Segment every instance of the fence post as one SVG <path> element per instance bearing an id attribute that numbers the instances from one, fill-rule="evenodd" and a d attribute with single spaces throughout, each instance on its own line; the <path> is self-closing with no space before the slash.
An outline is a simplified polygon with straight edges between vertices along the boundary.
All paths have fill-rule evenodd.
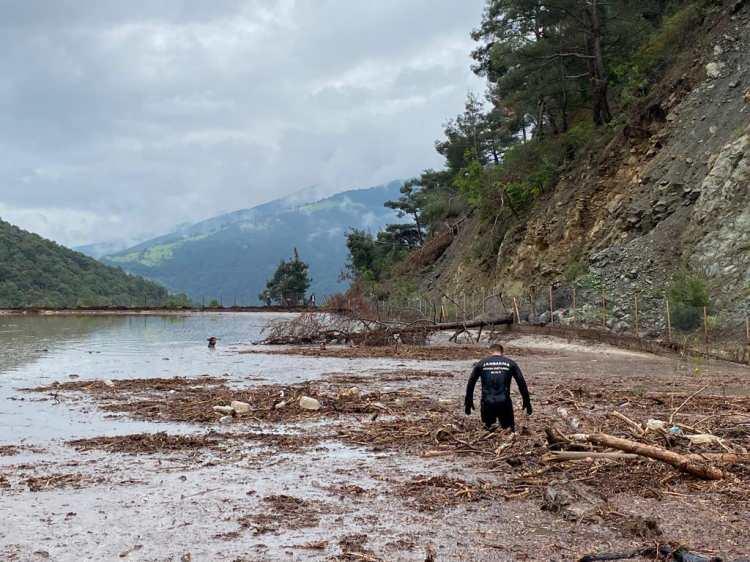
<path id="1" fill-rule="evenodd" d="M 513 300 L 514 309 L 516 316 L 516 321 L 519 325 L 520 323 L 520 316 L 516 298 L 514 295 Z"/>
<path id="2" fill-rule="evenodd" d="M 529 293 L 530 310 L 533 317 L 536 318 L 536 313 L 534 300 L 532 294 L 531 290 Z"/>
<path id="3" fill-rule="evenodd" d="M 549 287 L 549 302 L 550 320 L 550 324 L 554 326 L 554 318 L 553 297 L 553 288 L 551 284 Z"/>
<path id="4" fill-rule="evenodd" d="M 708 325 L 707 308 L 705 305 L 703 308 L 704 339 L 707 345 L 709 340 L 708 335 Z"/>
<path id="5" fill-rule="evenodd" d="M 639 339 L 639 301 L 638 294 L 635 294 L 635 315 L 634 322 L 635 320 L 634 329 L 635 337 Z"/>

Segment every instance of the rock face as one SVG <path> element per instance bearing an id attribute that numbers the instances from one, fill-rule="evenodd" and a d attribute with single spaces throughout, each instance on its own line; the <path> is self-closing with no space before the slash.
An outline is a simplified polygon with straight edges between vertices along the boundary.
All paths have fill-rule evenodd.
<path id="1" fill-rule="evenodd" d="M 699 196 L 695 204 L 691 229 L 695 229 L 698 241 L 690 257 L 693 263 L 712 277 L 721 278 L 737 287 L 750 286 L 750 124 L 743 135 L 724 147 L 717 156 L 708 174 L 701 184 Z"/>
<path id="2" fill-rule="evenodd" d="M 600 289 L 630 302 L 638 293 L 644 311 L 664 309 L 663 296 L 674 272 L 686 266 L 705 273 L 713 285 L 722 288 L 717 293 L 738 311 L 750 309 L 746 291 L 750 284 L 750 89 L 750 3 L 745 2 L 733 15 L 723 14 L 696 31 L 692 44 L 676 58 L 649 95 L 636 103 L 626 125 L 605 147 L 564 173 L 554 190 L 541 196 L 527 220 L 509 226 L 499 246 L 495 271 L 489 283 L 505 295 L 526 294 L 529 288 L 564 283 L 571 265 L 597 280 Z M 467 265 L 471 244 L 483 231 L 475 218 L 456 239 L 424 284 L 424 288 L 459 294 L 464 287 L 486 282 L 487 274 Z M 630 320 L 621 317 L 614 320 L 613 329 L 626 330 Z"/>

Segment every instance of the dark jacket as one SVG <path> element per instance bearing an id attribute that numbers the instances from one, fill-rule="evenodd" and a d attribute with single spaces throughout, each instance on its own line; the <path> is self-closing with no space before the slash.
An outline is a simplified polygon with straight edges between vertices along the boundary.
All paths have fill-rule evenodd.
<path id="1" fill-rule="evenodd" d="M 497 404 L 510 401 L 510 391 L 511 379 L 514 378 L 522 396 L 524 408 L 530 411 L 531 407 L 528 389 L 521 371 L 517 364 L 512 360 L 502 355 L 493 355 L 482 360 L 475 364 L 467 385 L 465 401 L 466 406 L 473 406 L 473 399 L 474 389 L 477 381 L 481 376 L 482 386 L 482 404 Z"/>

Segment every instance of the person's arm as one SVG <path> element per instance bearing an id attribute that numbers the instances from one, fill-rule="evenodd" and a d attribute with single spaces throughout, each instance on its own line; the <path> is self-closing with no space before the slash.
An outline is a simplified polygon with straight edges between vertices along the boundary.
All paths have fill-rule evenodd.
<path id="1" fill-rule="evenodd" d="M 512 375 L 515 380 L 523 399 L 523 406 L 526 410 L 528 415 L 532 415 L 532 408 L 528 388 L 522 373 L 518 365 L 514 363 L 513 373 Z"/>
<path id="2" fill-rule="evenodd" d="M 465 399 L 465 411 L 466 415 L 470 415 L 471 411 L 474 407 L 473 396 L 476 383 L 482 371 L 481 362 L 477 362 L 474 366 L 467 385 Z"/>

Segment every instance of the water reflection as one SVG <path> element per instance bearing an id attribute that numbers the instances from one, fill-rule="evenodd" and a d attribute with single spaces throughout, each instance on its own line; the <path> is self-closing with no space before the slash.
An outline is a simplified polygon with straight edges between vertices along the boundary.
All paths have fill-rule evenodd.
<path id="1" fill-rule="evenodd" d="M 413 368 L 430 369 L 454 369 L 455 364 L 382 358 L 364 359 L 348 359 L 236 353 L 258 339 L 264 326 L 282 315 L 258 313 L 199 313 L 197 314 L 150 316 L 143 315 L 73 316 L 0 316 L 0 443 L 17 442 L 24 439 L 40 441 L 150 430 L 180 430 L 163 424 L 148 424 L 119 419 L 104 418 L 98 409 L 86 401 L 57 403 L 51 400 L 39 401 L 42 396 L 17 390 L 72 379 L 111 379 L 210 375 L 219 376 L 228 372 L 231 385 L 246 386 L 270 382 L 287 384 L 312 379 L 331 372 L 365 372 L 381 369 Z M 216 350 L 209 349 L 206 342 L 210 335 L 219 339 Z"/>

